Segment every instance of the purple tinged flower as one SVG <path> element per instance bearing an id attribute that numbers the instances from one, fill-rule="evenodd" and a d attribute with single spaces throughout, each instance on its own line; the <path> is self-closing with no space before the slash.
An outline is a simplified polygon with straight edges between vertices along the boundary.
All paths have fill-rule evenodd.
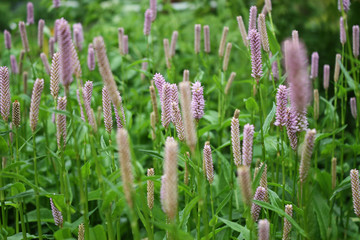
<path id="1" fill-rule="evenodd" d="M 161 117 L 162 125 L 163 125 L 165 129 L 167 129 L 171 121 L 171 111 L 172 91 L 171 86 L 169 83 L 165 83 L 163 86 L 162 90 L 162 94 L 161 111 L 162 109 Z"/>
<path id="2" fill-rule="evenodd" d="M 290 40 L 286 40 L 283 45 L 284 46 L 285 62 L 286 71 L 288 76 L 287 79 L 290 88 L 290 92 L 291 106 L 293 107 L 298 111 L 303 111 L 307 106 L 310 103 L 312 91 L 312 85 L 309 79 L 307 57 L 306 50 L 304 44 L 300 42 L 297 44 Z"/>
<path id="3" fill-rule="evenodd" d="M 231 141 L 232 149 L 233 153 L 234 163 L 236 167 L 240 167 L 241 165 L 241 152 L 240 139 L 240 135 L 239 118 L 240 110 L 236 109 L 234 113 L 234 116 L 231 121 Z"/>
<path id="4" fill-rule="evenodd" d="M 266 26 L 265 19 L 265 15 L 261 13 L 258 17 L 258 30 L 260 34 L 262 46 L 265 52 L 269 52 L 270 51 L 268 38 Z"/>
<path id="5" fill-rule="evenodd" d="M 83 47 L 84 37 L 82 24 L 81 23 L 77 23 L 73 25 L 73 31 L 75 44 L 78 50 L 81 51 Z"/>
<path id="6" fill-rule="evenodd" d="M 28 2 L 27 5 L 27 23 L 28 25 L 33 24 L 34 24 L 34 9 L 33 4 L 32 2 Z"/>
<path id="7" fill-rule="evenodd" d="M 150 4 L 151 16 L 151 21 L 154 22 L 156 18 L 157 14 L 157 0 L 150 0 Z"/>
<path id="8" fill-rule="evenodd" d="M 228 35 L 229 29 L 226 25 L 223 29 L 223 30 L 220 42 L 218 54 L 220 55 L 218 56 L 222 58 L 224 55 L 225 48 L 227 35 Z"/>
<path id="9" fill-rule="evenodd" d="M 57 136 L 57 141 L 58 147 L 59 149 L 63 149 L 66 145 L 66 138 L 67 134 L 66 129 L 66 115 L 62 114 L 57 114 L 56 120 Z M 66 111 L 67 100 L 66 96 L 62 97 L 59 97 L 57 103 L 57 110 Z"/>
<path id="10" fill-rule="evenodd" d="M 171 57 L 169 44 L 169 40 L 167 39 L 163 39 L 164 52 L 166 64 L 168 69 L 172 68 L 171 67 L 171 63 L 170 61 Z"/>
<path id="11" fill-rule="evenodd" d="M 212 153 L 209 140 L 205 144 L 203 151 L 203 159 L 204 171 L 208 181 L 211 185 L 214 179 L 214 170 L 212 157 Z"/>
<path id="12" fill-rule="evenodd" d="M 288 90 L 285 85 L 280 85 L 278 88 L 278 90 L 276 96 L 276 120 L 274 123 L 274 125 L 279 126 L 285 126 L 287 122 L 287 114 L 288 94 Z"/>
<path id="13" fill-rule="evenodd" d="M 248 37 L 250 40 L 250 34 L 251 30 L 256 30 L 256 23 L 257 11 L 257 7 L 255 6 L 251 6 L 249 16 L 249 22 L 248 31 L 249 35 Z"/>
<path id="14" fill-rule="evenodd" d="M 323 68 L 323 86 L 325 90 L 328 90 L 329 86 L 330 74 L 330 66 L 327 64 L 325 64 Z"/>
<path id="15" fill-rule="evenodd" d="M 354 211 L 357 216 L 360 217 L 360 190 L 359 177 L 359 173 L 357 169 L 352 169 L 350 172 L 351 180 L 351 184 L 353 203 Z"/>
<path id="16" fill-rule="evenodd" d="M 177 133 L 177 135 L 180 141 L 184 141 L 185 140 L 185 136 L 184 127 L 180 111 L 179 106 L 177 103 L 173 102 L 171 103 L 172 117 L 172 122 L 174 123 Z"/>
<path id="17" fill-rule="evenodd" d="M 73 72 L 77 78 L 80 78 L 82 74 L 81 66 L 80 63 L 78 55 L 74 45 L 72 41 L 71 43 L 71 54 L 73 65 Z M 82 81 L 81 79 L 81 83 L 82 85 Z"/>
<path id="18" fill-rule="evenodd" d="M 350 4 L 351 6 L 350 0 L 342 0 L 342 6 L 343 5 L 341 8 L 341 2 L 340 2 L 341 0 L 338 0 L 338 9 L 341 13 L 342 9 L 343 6 L 343 10 L 346 12 L 348 12 L 350 8 Z"/>
<path id="19" fill-rule="evenodd" d="M 48 59 L 45 53 L 41 53 L 40 56 L 41 59 L 43 63 L 46 73 L 49 75 L 51 74 L 50 66 L 48 62 Z"/>
<path id="20" fill-rule="evenodd" d="M 257 29 L 253 29 L 249 31 L 250 46 L 251 52 L 251 58 L 252 72 L 251 76 L 259 83 L 259 81 L 262 76 L 262 66 L 261 47 L 260 34 L 255 30 Z"/>
<path id="21" fill-rule="evenodd" d="M 247 206 L 250 206 L 252 197 L 251 179 L 250 178 L 250 168 L 247 166 L 240 166 L 237 171 L 238 173 L 238 179 L 242 195 L 243 201 Z"/>
<path id="22" fill-rule="evenodd" d="M 49 55 L 50 59 L 52 59 L 55 52 L 55 39 L 52 37 L 50 37 L 49 42 Z"/>
<path id="23" fill-rule="evenodd" d="M 359 54 L 359 25 L 354 25 L 352 28 L 353 45 L 353 54 L 355 58 L 358 58 Z"/>
<path id="24" fill-rule="evenodd" d="M 128 35 L 124 35 L 123 38 L 123 51 L 124 55 L 128 54 L 129 53 L 128 44 Z"/>
<path id="25" fill-rule="evenodd" d="M 53 202 L 52 198 L 50 198 L 50 202 L 52 213 L 54 220 L 56 226 L 61 227 L 62 227 L 63 223 L 63 218 L 62 214 L 56 207 Z"/>
<path id="26" fill-rule="evenodd" d="M 318 77 L 318 70 L 319 56 L 317 52 L 313 52 L 311 58 L 311 71 L 310 78 L 314 79 Z"/>
<path id="27" fill-rule="evenodd" d="M 109 97 L 109 94 L 105 86 L 104 86 L 102 90 L 102 106 L 103 110 L 104 120 L 105 127 L 108 133 L 111 134 L 112 126 L 113 128 L 112 114 L 111 101 Z"/>
<path id="28" fill-rule="evenodd" d="M 247 124 L 244 126 L 243 135 L 243 143 L 242 152 L 243 162 L 242 160 L 243 165 L 248 166 L 250 166 L 252 161 L 253 151 L 253 140 L 254 130 L 254 126 L 249 124 Z"/>
<path id="29" fill-rule="evenodd" d="M 123 127 L 126 123 L 125 115 L 124 110 L 122 103 L 122 99 L 120 95 L 119 96 L 119 92 L 118 94 L 120 99 L 120 109 L 122 116 L 123 117 L 120 117 L 118 109 L 117 109 L 115 104 L 113 102 L 114 111 L 117 124 L 117 127 L 118 129 L 123 128 Z"/>
<path id="30" fill-rule="evenodd" d="M 33 133 L 35 132 L 38 121 L 39 109 L 40 104 L 41 96 L 44 86 L 44 80 L 42 79 L 36 79 L 35 83 L 34 84 L 31 98 L 30 111 L 30 126 Z"/>
<path id="31" fill-rule="evenodd" d="M 89 44 L 88 51 L 87 62 L 88 68 L 91 72 L 92 71 L 95 69 L 95 55 L 94 51 L 93 46 L 92 44 Z"/>
<path id="32" fill-rule="evenodd" d="M 159 95 L 161 103 L 162 103 L 162 90 L 163 86 L 165 83 L 166 82 L 164 78 L 160 73 L 156 73 L 153 78 L 153 80 L 155 83 L 155 85 L 158 90 Z"/>
<path id="33" fill-rule="evenodd" d="M 148 67 L 148 62 L 146 61 L 147 62 L 142 62 L 141 69 L 142 71 L 146 72 Z M 144 73 L 141 73 L 141 80 L 145 80 L 145 76 L 146 77 Z"/>
<path id="34" fill-rule="evenodd" d="M 154 205 L 154 181 L 150 180 L 147 180 L 147 204 L 150 210 L 151 209 L 152 209 Z M 155 175 L 154 170 L 154 168 L 149 168 L 151 169 L 147 169 L 147 175 L 148 177 L 153 176 Z"/>
<path id="35" fill-rule="evenodd" d="M 118 28 L 118 44 L 120 55 L 121 55 L 125 54 L 123 52 L 123 40 L 124 32 L 124 28 Z"/>
<path id="36" fill-rule="evenodd" d="M 279 72 L 277 59 L 275 59 L 272 61 L 271 68 L 272 75 L 274 79 L 274 81 L 275 81 L 279 79 Z M 269 52 L 269 58 L 271 59 L 273 57 L 271 52 Z M 270 78 L 269 80 L 271 80 Z"/>
<path id="37" fill-rule="evenodd" d="M 297 30 L 293 30 L 292 33 L 292 40 L 294 43 L 294 44 L 298 45 L 299 43 L 299 38 L 298 31 Z"/>
<path id="38" fill-rule="evenodd" d="M 249 46 L 248 35 L 246 31 L 245 26 L 243 21 L 242 16 L 237 16 L 237 20 L 239 29 L 244 45 L 247 47 Z"/>
<path id="39" fill-rule="evenodd" d="M 208 25 L 206 25 L 203 27 L 204 35 L 204 49 L 205 53 L 210 53 L 211 49 L 210 40 L 210 29 Z"/>
<path id="40" fill-rule="evenodd" d="M 231 72 L 231 73 L 228 80 L 226 85 L 225 88 L 224 92 L 226 96 L 229 92 L 230 90 L 230 88 L 236 76 L 236 73 L 235 72 Z"/>
<path id="41" fill-rule="evenodd" d="M 301 183 L 304 183 L 306 180 L 307 176 L 308 176 L 311 163 L 311 156 L 312 154 L 315 141 L 316 130 L 315 129 L 311 129 L 306 132 L 304 143 L 303 148 L 302 146 L 301 161 L 299 171 L 299 175 Z"/>
<path id="42" fill-rule="evenodd" d="M 7 122 L 10 115 L 11 98 L 10 91 L 10 85 L 8 68 L 4 66 L 2 67 L 0 67 L 0 105 L 1 115 L 5 123 L 6 122 Z"/>
<path id="43" fill-rule="evenodd" d="M 95 131 L 96 129 L 96 125 L 93 113 L 92 112 L 91 106 L 91 102 L 93 87 L 93 82 L 91 81 L 87 81 L 84 86 L 83 91 L 84 104 L 88 122 L 92 126 Z"/>
<path id="44" fill-rule="evenodd" d="M 4 36 L 5 48 L 7 49 L 11 49 L 11 35 L 9 31 L 8 30 L 4 30 Z"/>
<path id="45" fill-rule="evenodd" d="M 343 17 L 340 17 L 340 41 L 342 45 L 344 45 L 346 41 L 346 34 L 344 25 L 344 21 Z"/>
<path id="46" fill-rule="evenodd" d="M 200 53 L 200 49 L 201 33 L 201 25 L 199 24 L 195 24 L 194 29 L 194 48 L 195 54 L 199 54 Z"/>
<path id="47" fill-rule="evenodd" d="M 297 146 L 297 137 L 296 133 L 299 131 L 298 126 L 298 120 L 296 112 L 293 108 L 288 107 L 286 110 L 287 116 L 286 126 L 287 130 L 288 137 L 290 141 L 290 145 L 293 150 L 296 150 Z"/>
<path id="48" fill-rule="evenodd" d="M 170 49 L 170 55 L 171 57 L 175 56 L 176 49 L 176 45 L 178 37 L 178 31 L 173 31 L 171 40 Z"/>
<path id="49" fill-rule="evenodd" d="M 29 46 L 27 35 L 25 23 L 21 21 L 20 23 L 19 21 L 19 29 L 22 42 L 23 47 L 26 52 L 29 52 L 30 51 Z"/>
<path id="50" fill-rule="evenodd" d="M 56 8 L 60 7 L 60 0 L 53 0 L 53 7 Z"/>
<path id="51" fill-rule="evenodd" d="M 150 35 L 151 29 L 151 25 L 152 13 L 151 9 L 147 9 L 145 13 L 144 27 L 143 30 L 144 35 L 146 36 Z"/>
<path id="52" fill-rule="evenodd" d="M 298 130 L 299 132 L 304 131 L 306 131 L 308 128 L 307 114 L 307 110 L 305 109 L 302 111 L 296 111 L 297 116 L 297 120 Z"/>
<path id="53" fill-rule="evenodd" d="M 270 238 L 270 224 L 268 220 L 266 219 L 261 219 L 263 220 L 259 220 L 258 225 L 259 230 L 258 231 L 258 239 L 261 240 L 269 240 Z"/>
<path id="54" fill-rule="evenodd" d="M 353 97 L 351 98 L 350 99 L 350 103 L 351 113 L 354 119 L 357 119 L 357 106 L 356 99 L 357 98 Z"/>
<path id="55" fill-rule="evenodd" d="M 289 240 L 290 238 L 290 234 L 292 226 L 289 220 L 288 221 L 286 217 L 284 217 L 284 221 L 283 234 L 282 240 Z M 293 206 L 290 204 L 286 205 L 285 206 L 285 213 L 291 217 L 292 217 L 293 213 Z"/>
<path id="56" fill-rule="evenodd" d="M 10 58 L 11 67 L 11 71 L 13 74 L 17 74 L 19 73 L 18 66 L 16 59 L 17 58 L 13 55 L 11 55 Z"/>
<path id="57" fill-rule="evenodd" d="M 184 126 L 186 142 L 192 152 L 194 153 L 197 142 L 196 130 L 195 129 L 194 118 L 192 113 L 190 85 L 190 81 L 184 81 L 179 83 L 179 85 L 181 96 L 180 102 L 181 104 L 182 114 L 184 121 Z"/>
<path id="58" fill-rule="evenodd" d="M 74 67 L 73 59 L 72 55 L 73 53 L 72 46 L 73 48 L 71 37 L 70 28 L 66 20 L 62 19 L 59 25 L 58 35 L 59 39 L 60 65 L 60 71 L 61 81 L 65 88 L 66 89 L 68 90 L 70 85 L 73 80 L 72 76 Z"/>
<path id="59" fill-rule="evenodd" d="M 166 177 L 164 181 L 164 188 L 162 188 L 163 192 L 162 197 L 163 195 L 163 209 L 167 216 L 171 221 L 175 219 L 177 213 L 178 201 L 178 175 L 177 171 L 178 161 L 178 144 L 173 138 L 169 137 L 165 141 L 164 160 L 164 174 Z"/>
<path id="60" fill-rule="evenodd" d="M 129 137 L 128 133 L 126 129 L 122 128 L 117 130 L 117 141 L 119 157 L 120 166 L 122 182 L 123 184 L 123 189 L 127 203 L 131 209 L 133 206 L 133 198 L 132 198 L 134 190 L 133 186 L 134 180 L 132 169 L 131 159 L 131 155 L 129 141 Z"/>
<path id="61" fill-rule="evenodd" d="M 16 100 L 15 100 L 12 105 L 12 125 L 16 126 L 14 127 L 19 127 L 20 125 L 21 120 L 20 103 Z"/>
<path id="62" fill-rule="evenodd" d="M 202 118 L 204 114 L 205 102 L 203 94 L 203 87 L 202 87 L 200 82 L 198 81 L 192 85 L 192 100 L 191 102 L 192 112 L 194 119 L 198 120 Z"/>
<path id="63" fill-rule="evenodd" d="M 230 56 L 232 45 L 230 42 L 228 43 L 227 44 L 226 49 L 223 61 L 223 65 L 222 67 L 224 72 L 226 72 L 228 68 L 228 64 L 229 62 Z"/>
<path id="64" fill-rule="evenodd" d="M 171 94 L 171 102 L 176 102 L 174 103 L 179 104 L 178 88 L 176 84 L 170 84 Z"/>
<path id="65" fill-rule="evenodd" d="M 42 19 L 40 19 L 38 23 L 38 45 L 41 51 L 43 47 L 44 37 L 43 30 L 44 32 L 45 21 Z"/>
<path id="66" fill-rule="evenodd" d="M 54 99 L 57 99 L 58 94 L 59 90 L 60 74 L 59 58 L 60 54 L 59 53 L 55 53 L 53 56 L 52 61 L 50 75 L 50 92 Z"/>
<path id="67" fill-rule="evenodd" d="M 266 193 L 266 189 L 262 187 L 258 187 L 255 194 L 254 199 L 255 200 L 260 201 L 264 201 Z M 253 203 L 251 209 L 251 213 L 252 217 L 255 222 L 258 220 L 261 209 L 261 207 L 255 203 Z"/>
<path id="68" fill-rule="evenodd" d="M 54 39 L 56 43 L 58 40 L 58 35 L 59 27 L 61 20 L 62 19 L 56 19 L 54 23 Z"/>
<path id="69" fill-rule="evenodd" d="M 165 203 L 165 191 L 166 179 L 166 175 L 162 175 L 161 178 L 160 196 L 160 199 L 162 210 L 165 211 L 164 207 Z"/>
<path id="70" fill-rule="evenodd" d="M 340 63 L 342 58 L 341 54 L 336 54 L 335 70 L 334 71 L 334 82 L 337 83 L 339 78 L 340 72 Z"/>

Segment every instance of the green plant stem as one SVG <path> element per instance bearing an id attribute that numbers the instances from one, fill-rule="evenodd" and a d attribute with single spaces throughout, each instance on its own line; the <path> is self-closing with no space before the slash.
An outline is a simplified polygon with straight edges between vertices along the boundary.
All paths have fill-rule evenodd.
<path id="1" fill-rule="evenodd" d="M 38 174 L 37 165 L 36 146 L 35 137 L 35 133 L 33 133 L 33 143 L 34 161 L 34 176 L 36 189 L 35 190 L 36 206 L 36 210 L 37 222 L 39 239 L 41 240 L 43 239 L 42 234 L 41 222 L 40 211 L 39 192 Z"/>
<path id="2" fill-rule="evenodd" d="M 214 240 L 216 235 L 215 234 L 216 221 L 216 217 L 214 211 L 214 206 L 213 193 L 211 183 L 209 187 L 210 189 L 210 193 L 211 205 L 212 219 L 215 219 L 215 222 L 211 224 L 213 224 L 212 229 L 213 234 L 213 238 Z M 230 217 L 229 219 L 231 222 L 232 218 L 232 217 Z"/>
<path id="3" fill-rule="evenodd" d="M 102 176 L 101 166 L 99 160 L 99 159 L 95 150 L 94 141 L 94 136 L 91 132 L 89 135 L 89 136 L 91 148 L 91 155 L 95 157 L 96 171 L 102 195 L 102 199 L 105 199 L 106 197 L 106 192 L 103 181 Z M 107 223 L 107 228 L 108 238 L 109 240 L 113 240 L 113 235 L 114 237 L 113 231 L 111 215 L 111 205 L 104 207 L 105 211 L 105 215 Z"/>
<path id="4" fill-rule="evenodd" d="M 258 92 L 259 97 L 260 113 L 260 125 L 261 129 L 260 130 L 261 136 L 262 154 L 262 162 L 265 162 L 266 158 L 265 159 L 266 154 L 266 151 L 264 141 L 263 124 L 263 107 L 261 89 L 260 82 L 257 86 L 258 88 L 259 94 Z"/>

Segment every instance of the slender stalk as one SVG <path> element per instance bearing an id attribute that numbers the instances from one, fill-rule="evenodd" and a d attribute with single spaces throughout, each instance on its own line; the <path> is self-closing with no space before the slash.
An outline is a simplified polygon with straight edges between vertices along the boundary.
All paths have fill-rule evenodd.
<path id="1" fill-rule="evenodd" d="M 33 133 L 33 143 L 34 161 L 34 176 L 36 189 L 35 190 L 36 206 L 36 210 L 37 222 L 39 239 L 41 240 L 43 239 L 42 234 L 41 222 L 40 211 L 39 192 L 38 174 L 37 165 L 36 146 L 35 137 L 35 133 Z"/>
<path id="2" fill-rule="evenodd" d="M 258 87 L 259 95 L 258 93 L 259 97 L 260 113 L 260 123 L 261 131 L 260 129 L 261 136 L 262 152 L 262 161 L 265 161 L 266 151 L 264 141 L 263 124 L 263 107 L 261 89 L 260 82 L 257 87 Z"/>
<path id="3" fill-rule="evenodd" d="M 211 205 L 212 219 L 216 218 L 215 217 L 214 208 L 214 203 L 213 196 L 212 187 L 210 183 L 210 193 Z M 215 232 L 215 228 L 216 226 L 215 225 L 217 224 L 213 223 L 212 230 L 213 234 L 213 238 L 214 240 L 216 235 Z M 231 222 L 232 218 L 232 217 L 229 218 Z"/>

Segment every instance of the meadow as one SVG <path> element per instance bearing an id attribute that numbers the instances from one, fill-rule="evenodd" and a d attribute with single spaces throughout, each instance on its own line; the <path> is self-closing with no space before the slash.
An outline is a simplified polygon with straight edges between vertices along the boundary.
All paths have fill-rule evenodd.
<path id="1" fill-rule="evenodd" d="M 276 22 L 286 9 L 270 0 L 260 1 L 173 1 L 165 0 L 119 1 L 96 1 L 35 0 L 0 3 L 1 20 L 0 49 L 0 206 L 0 239 L 118 239 L 261 239 L 359 239 L 360 195 L 359 170 L 360 146 L 360 103 L 359 18 L 356 14 L 360 4 L 343 0 L 327 5 L 322 0 L 320 9 L 330 9 L 322 20 L 330 23 L 316 34 L 311 29 L 319 25 L 305 14 L 309 6 L 293 0 L 287 10 L 295 16 Z M 302 22 L 296 16 L 303 16 Z"/>

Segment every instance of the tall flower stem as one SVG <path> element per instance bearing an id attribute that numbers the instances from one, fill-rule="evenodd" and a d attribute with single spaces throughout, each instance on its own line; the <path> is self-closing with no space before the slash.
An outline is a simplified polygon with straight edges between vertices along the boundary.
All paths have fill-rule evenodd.
<path id="1" fill-rule="evenodd" d="M 263 124 L 263 110 L 262 95 L 260 83 L 257 85 L 259 93 L 258 96 L 259 96 L 260 114 L 260 130 L 261 136 L 262 154 L 262 161 L 264 161 L 266 160 L 265 155 L 266 157 L 266 151 L 264 141 Z"/>
<path id="2" fill-rule="evenodd" d="M 39 239 L 41 240 L 43 239 L 42 234 L 41 222 L 40 211 L 39 193 L 38 174 L 37 165 L 36 146 L 35 137 L 35 133 L 33 133 L 33 143 L 34 161 L 34 176 L 36 189 L 35 190 L 36 206 L 36 210 L 37 222 Z"/>
<path id="3" fill-rule="evenodd" d="M 214 206 L 213 193 L 211 183 L 209 187 L 210 189 L 210 194 L 211 206 L 212 218 L 214 219 L 215 217 Z M 215 232 L 215 225 L 217 224 L 213 223 L 212 230 L 213 234 L 213 238 L 214 240 L 216 235 Z M 230 219 L 231 222 L 232 217 L 228 218 Z"/>
<path id="4" fill-rule="evenodd" d="M 24 217 L 22 206 L 23 202 L 23 201 L 22 197 L 19 202 L 18 200 L 18 207 L 16 211 L 18 217 L 18 210 L 20 213 L 20 218 L 22 231 L 23 239 L 27 240 L 26 231 Z M 19 154 L 18 133 L 18 127 L 16 126 L 14 126 L 15 130 L 15 134 L 16 134 L 15 138 L 16 144 L 16 162 L 20 161 L 19 160 Z M 19 174 L 19 167 L 16 167 L 16 173 Z M 17 224 L 16 222 L 17 226 L 18 226 L 18 221 Z"/>

